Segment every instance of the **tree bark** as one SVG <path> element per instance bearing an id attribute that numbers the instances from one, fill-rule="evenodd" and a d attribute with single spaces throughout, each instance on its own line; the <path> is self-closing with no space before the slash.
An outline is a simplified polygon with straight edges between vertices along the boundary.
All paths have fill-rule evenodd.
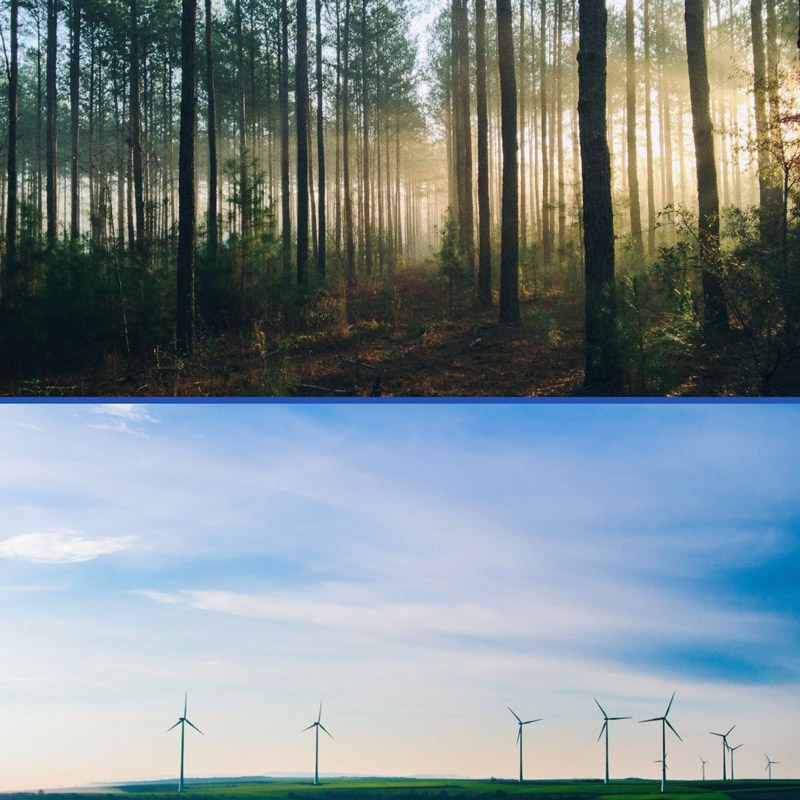
<path id="1" fill-rule="evenodd" d="M 80 195 L 78 162 L 79 158 L 79 122 L 80 118 L 79 101 L 80 40 L 81 32 L 81 0 L 73 0 L 71 28 L 70 89 L 71 127 L 71 213 L 70 238 L 74 241 L 80 238 L 79 219 L 80 209 L 79 204 Z"/>
<path id="2" fill-rule="evenodd" d="M 281 61 L 279 98 L 281 125 L 281 198 L 282 220 L 281 233 L 284 276 L 288 279 L 291 274 L 291 220 L 290 197 L 289 154 L 289 82 L 288 39 L 289 33 L 287 0 L 281 0 Z"/>
<path id="3" fill-rule="evenodd" d="M 776 178 L 776 172 L 770 152 L 770 137 L 777 131 L 772 131 L 767 115 L 768 78 L 765 59 L 763 22 L 762 17 L 763 9 L 761 0 L 751 0 L 750 5 L 751 36 L 752 42 L 754 70 L 753 92 L 758 162 L 758 173 L 760 216 L 760 231 L 762 242 L 767 243 L 772 240 L 780 220 L 781 190 Z"/>
<path id="4" fill-rule="evenodd" d="M 181 82 L 179 168 L 178 185 L 179 205 L 177 272 L 177 344 L 180 353 L 188 357 L 192 357 L 194 341 L 194 265 L 196 200 L 195 177 L 195 138 L 197 102 L 196 81 L 196 22 L 197 0 L 182 0 L 181 37 Z"/>
<path id="5" fill-rule="evenodd" d="M 476 53 L 477 149 L 477 181 L 479 228 L 478 279 L 478 301 L 483 306 L 490 306 L 492 301 L 491 286 L 490 204 L 489 192 L 488 121 L 488 114 L 486 80 L 486 28 L 485 0 L 475 0 Z"/>
<path id="6" fill-rule="evenodd" d="M 511 14 L 511 0 L 497 0 L 496 8 L 497 16 L 499 73 L 500 77 L 502 144 L 503 161 L 502 170 L 501 245 L 500 272 L 500 298 L 499 319 L 501 323 L 520 324 L 520 315 L 518 285 L 518 181 L 517 158 L 517 100 L 513 34 Z"/>
<path id="7" fill-rule="evenodd" d="M 713 138 L 713 129 L 710 116 L 709 87 L 705 45 L 703 0 L 685 0 L 685 21 L 691 109 L 692 113 L 697 179 L 698 205 L 698 229 L 704 303 L 704 329 L 709 335 L 728 327 L 728 318 L 722 283 L 718 274 L 719 244 L 719 204 Z"/>
<path id="8" fill-rule="evenodd" d="M 606 76 L 607 72 L 606 33 L 607 14 L 605 0 L 579 0 L 579 48 L 578 55 L 579 95 L 578 104 L 583 196 L 585 262 L 585 369 L 584 387 L 592 393 L 608 395 L 618 394 L 621 387 L 620 361 L 615 328 L 616 308 L 614 264 L 614 238 L 610 178 L 610 161 L 606 130 Z"/>
<path id="9" fill-rule="evenodd" d="M 19 90 L 18 85 L 18 0 L 11 0 L 10 7 L 10 60 L 8 78 L 8 144 L 7 171 L 6 244 L 7 252 L 4 281 L 7 288 L 16 253 L 17 237 L 18 179 L 17 157 L 18 149 L 18 140 L 17 127 Z"/>
<path id="10" fill-rule="evenodd" d="M 372 226 L 370 193 L 369 148 L 369 111 L 367 75 L 367 30 L 366 26 L 367 14 L 367 0 L 362 0 L 361 9 L 361 70 L 362 122 L 363 194 L 362 192 L 365 268 L 366 276 L 371 276 L 373 262 L 372 245 Z"/>
<path id="11" fill-rule="evenodd" d="M 206 70 L 208 104 L 207 113 L 209 160 L 208 189 L 207 228 L 207 240 L 208 254 L 212 260 L 216 259 L 218 250 L 217 195 L 218 165 L 216 135 L 216 100 L 214 80 L 212 41 L 212 13 L 211 0 L 205 0 L 205 48 Z"/>
<path id="12" fill-rule="evenodd" d="M 145 230 L 143 180 L 142 145 L 142 128 L 140 82 L 140 74 L 138 28 L 138 13 L 137 0 L 131 0 L 130 10 L 131 18 L 130 71 L 130 136 L 133 166 L 133 181 L 135 216 L 135 248 L 139 255 L 143 257 L 145 250 Z"/>
<path id="13" fill-rule="evenodd" d="M 308 43 L 307 0 L 298 0 L 296 13 L 297 25 L 295 76 L 295 111 L 297 142 L 297 241 L 296 272 L 299 298 L 301 302 L 305 299 L 307 281 L 309 208 L 308 179 L 309 162 L 308 157 L 308 116 L 309 102 L 308 79 Z"/>
<path id="14" fill-rule="evenodd" d="M 56 116 L 57 110 L 56 63 L 57 51 L 57 10 L 55 0 L 47 0 L 47 44 L 46 67 L 46 200 L 47 222 L 46 234 L 48 246 L 54 244 L 57 233 L 57 174 L 56 170 L 57 144 Z"/>
<path id="15" fill-rule="evenodd" d="M 247 129 L 245 81 L 243 46 L 243 27 L 241 5 L 241 0 L 236 0 L 234 8 L 235 13 L 237 62 L 237 98 L 240 160 L 240 184 L 239 197 L 241 205 L 241 231 L 243 239 L 247 238 L 251 231 L 252 209 L 252 201 L 248 173 Z M 244 303 L 244 264 L 243 262 L 242 283 L 242 294 Z"/>
<path id="16" fill-rule="evenodd" d="M 644 63 L 645 116 L 647 191 L 648 225 L 647 236 L 647 259 L 652 259 L 655 254 L 655 243 L 656 221 L 654 189 L 654 174 L 652 128 L 651 75 L 650 52 L 651 48 L 650 11 L 650 0 L 643 0 L 643 29 Z"/>
<path id="17" fill-rule="evenodd" d="M 636 95 L 633 0 L 626 0 L 626 95 L 628 183 L 632 242 L 634 254 L 639 264 L 644 260 L 638 176 L 638 162 L 636 138 Z"/>
<path id="18" fill-rule="evenodd" d="M 541 159 L 542 181 L 541 213 L 542 223 L 542 255 L 544 264 L 549 265 L 552 260 L 552 226 L 550 188 L 549 183 L 548 132 L 547 84 L 546 75 L 546 29 L 547 25 L 546 12 L 547 0 L 540 0 L 540 98 L 541 120 Z"/>
<path id="19" fill-rule="evenodd" d="M 519 78 L 518 85 L 518 152 L 519 190 L 520 245 L 524 253 L 527 249 L 527 227 L 528 229 L 526 202 L 526 138 L 525 134 L 526 114 L 526 95 L 525 88 L 527 73 L 525 67 L 525 0 L 520 0 L 519 8 L 520 22 L 520 30 L 517 74 Z"/>
<path id="20" fill-rule="evenodd" d="M 326 233 L 325 160 L 324 137 L 323 96 L 322 71 L 322 43 L 321 18 L 322 0 L 315 0 L 316 46 L 316 89 L 317 111 L 317 148 L 318 170 L 318 207 L 317 211 L 318 221 L 317 270 L 320 279 L 324 286 L 326 270 Z"/>

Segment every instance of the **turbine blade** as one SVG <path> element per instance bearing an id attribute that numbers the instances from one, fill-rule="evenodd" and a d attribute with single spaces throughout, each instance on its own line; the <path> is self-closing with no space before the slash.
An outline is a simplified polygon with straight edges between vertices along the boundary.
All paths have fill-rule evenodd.
<path id="1" fill-rule="evenodd" d="M 321 723 L 318 723 L 320 728 L 331 738 L 333 738 L 332 736 L 327 730 Z"/>
<path id="2" fill-rule="evenodd" d="M 518 729 L 518 733 L 516 739 L 515 744 L 518 744 L 520 740 L 521 734 L 521 725 Z"/>
<path id="3" fill-rule="evenodd" d="M 185 694 L 184 715 L 182 716 L 186 717 L 187 713 L 188 701 L 188 689 L 187 691 L 186 689 Z"/>
<path id="4" fill-rule="evenodd" d="M 604 717 L 607 717 L 607 715 L 603 708 L 596 699 L 597 698 L 593 698 L 594 701 L 597 705 Z"/>
<path id="5" fill-rule="evenodd" d="M 544 718 L 539 718 L 535 719 L 533 719 L 526 721 L 520 723 L 524 725 L 537 722 L 542 720 Z"/>
<path id="6" fill-rule="evenodd" d="M 727 737 L 732 731 L 732 730 L 737 726 L 733 725 L 726 734 L 723 734 Z"/>
<path id="7" fill-rule="evenodd" d="M 673 692 L 673 694 L 670 700 L 666 711 L 664 716 L 665 718 L 667 717 L 671 707 L 673 700 L 674 702 L 675 692 Z"/>
<path id="8" fill-rule="evenodd" d="M 727 735 L 713 732 L 708 732 L 712 735 L 716 735 L 721 737 L 723 738 Z"/>
<path id="9" fill-rule="evenodd" d="M 664 721 L 666 724 L 678 738 L 681 741 L 683 741 L 681 737 L 668 720 L 664 719 Z"/>
<path id="10" fill-rule="evenodd" d="M 322 701 L 320 701 L 319 711 L 318 715 L 318 719 L 317 722 L 319 723 L 321 719 L 321 715 Z"/>
<path id="11" fill-rule="evenodd" d="M 622 716 L 620 717 L 608 717 L 607 719 L 611 721 L 618 720 L 629 719 L 633 718 L 629 716 Z"/>
<path id="12" fill-rule="evenodd" d="M 507 706 L 507 707 L 512 714 L 517 720 L 517 721 L 521 723 L 522 721 L 520 717 L 509 707 L 511 706 Z"/>
<path id="13" fill-rule="evenodd" d="M 663 718 L 650 718 L 648 719 L 647 719 L 639 721 L 641 723 L 655 721 L 659 721 Z"/>
<path id="14" fill-rule="evenodd" d="M 314 727 L 317 723 L 316 722 L 301 730 L 303 731 L 300 732 L 304 732 Z"/>
<path id="15" fill-rule="evenodd" d="M 598 742 L 601 738 L 607 726 L 607 721 L 604 721 L 604 723 L 598 736 L 597 740 Z"/>
<path id="16" fill-rule="evenodd" d="M 171 731 L 174 728 L 181 724 L 182 720 L 183 719 L 179 719 L 174 725 L 167 729 L 167 732 Z"/>
<path id="17" fill-rule="evenodd" d="M 193 728 L 199 733 L 204 736 L 203 732 L 187 719 L 186 718 L 186 723 L 190 725 Z"/>

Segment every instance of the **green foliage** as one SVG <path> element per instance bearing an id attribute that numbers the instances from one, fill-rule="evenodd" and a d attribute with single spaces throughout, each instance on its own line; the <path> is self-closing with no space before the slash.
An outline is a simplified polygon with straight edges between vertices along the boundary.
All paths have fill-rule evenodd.
<path id="1" fill-rule="evenodd" d="M 471 288 L 472 278 L 465 266 L 465 259 L 460 246 L 459 225 L 451 209 L 448 209 L 447 214 L 442 226 L 440 240 L 440 248 L 436 255 L 439 263 L 439 271 L 446 289 L 448 301 L 448 311 L 449 317 L 453 315 L 455 305 L 464 299 L 465 292 Z"/>
<path id="2" fill-rule="evenodd" d="M 680 272 L 684 266 L 673 248 L 664 248 L 654 269 L 626 275 L 617 281 L 618 329 L 621 360 L 624 372 L 624 380 L 631 395 L 664 394 L 675 382 L 677 375 L 697 353 L 700 345 L 701 330 L 700 319 L 695 307 L 693 292 L 687 281 L 674 274 L 675 267 Z"/>
<path id="3" fill-rule="evenodd" d="M 64 370 L 81 367 L 88 363 L 99 363 L 113 349 L 124 349 L 119 303 L 111 280 L 111 265 L 107 256 L 80 252 L 72 247 L 58 245 L 52 249 L 29 254 L 24 262 L 18 264 L 4 298 L 0 318 L 0 359 L 8 373 L 27 376 L 46 370 Z"/>

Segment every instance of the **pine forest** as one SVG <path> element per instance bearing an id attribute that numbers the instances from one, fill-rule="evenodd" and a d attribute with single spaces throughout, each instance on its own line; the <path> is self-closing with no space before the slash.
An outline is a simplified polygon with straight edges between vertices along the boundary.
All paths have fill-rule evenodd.
<path id="1" fill-rule="evenodd" d="M 2 63 L 0 97 L 0 394 L 18 396 L 279 396 L 800 395 L 800 67 L 797 5 L 784 0 L 243 0 L 0 0 Z"/>

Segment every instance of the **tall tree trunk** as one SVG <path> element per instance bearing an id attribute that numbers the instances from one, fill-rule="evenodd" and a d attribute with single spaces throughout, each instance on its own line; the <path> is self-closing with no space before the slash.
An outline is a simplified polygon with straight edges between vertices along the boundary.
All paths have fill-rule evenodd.
<path id="1" fill-rule="evenodd" d="M 179 203 L 177 274 L 177 346 L 182 354 L 191 357 L 193 353 L 194 337 L 194 264 L 196 201 L 195 178 L 195 127 L 197 99 L 196 84 L 196 22 L 197 0 L 182 0 L 181 41 L 181 96 L 180 111 L 179 184 L 178 189 Z"/>
<path id="2" fill-rule="evenodd" d="M 605 0 L 579 0 L 579 49 L 578 56 L 579 98 L 578 103 L 583 195 L 585 262 L 585 388 L 595 394 L 618 394 L 621 387 L 620 361 L 615 329 L 616 307 L 614 265 L 614 238 L 610 178 L 610 162 L 606 128 L 606 30 L 607 16 Z"/>
<path id="3" fill-rule="evenodd" d="M 645 101 L 645 120 L 647 189 L 648 225 L 647 250 L 647 259 L 652 259 L 655 254 L 655 240 L 656 220 L 654 190 L 654 174 L 652 128 L 651 75 L 650 52 L 651 48 L 650 11 L 650 0 L 643 0 L 644 79 Z"/>
<path id="4" fill-rule="evenodd" d="M 289 156 L 289 84 L 288 37 L 289 33 L 287 0 L 281 0 L 281 59 L 279 100 L 281 124 L 281 167 L 282 251 L 284 276 L 288 279 L 291 273 L 291 220 L 290 197 Z"/>
<path id="5" fill-rule="evenodd" d="M 760 216 L 760 230 L 762 241 L 766 243 L 772 240 L 779 223 L 779 211 L 781 200 L 781 189 L 776 180 L 775 168 L 770 152 L 770 138 L 772 133 L 767 116 L 768 79 L 765 60 L 763 22 L 762 18 L 763 10 L 761 0 L 750 0 L 750 13 L 754 71 L 754 105 L 758 162 L 758 173 Z"/>
<path id="6" fill-rule="evenodd" d="M 297 25 L 297 34 L 295 74 L 295 111 L 297 142 L 297 241 L 296 271 L 299 297 L 301 303 L 305 298 L 307 285 L 308 239 L 309 214 L 308 177 L 309 164 L 308 153 L 308 116 L 309 102 L 308 79 L 308 43 L 307 0 L 298 0 L 296 13 Z"/>
<path id="7" fill-rule="evenodd" d="M 205 50 L 207 93 L 207 120 L 209 157 L 207 227 L 207 240 L 208 254 L 212 260 L 216 260 L 218 248 L 217 199 L 218 164 L 216 136 L 216 97 L 215 93 L 212 42 L 212 13 L 211 0 L 205 0 Z"/>
<path id="8" fill-rule="evenodd" d="M 241 0 L 235 0 L 235 13 L 237 60 L 237 97 L 240 159 L 240 190 L 239 194 L 241 206 L 241 230 L 243 239 L 247 238 L 251 231 L 252 209 L 252 200 L 248 174 L 247 132 L 245 78 L 243 47 L 243 27 L 241 5 Z M 244 293 L 244 265 L 243 263 L 242 288 Z"/>
<path id="9" fill-rule="evenodd" d="M 57 183 L 56 160 L 57 136 L 56 119 L 57 97 L 56 74 L 57 40 L 57 10 L 55 0 L 47 0 L 47 46 L 46 69 L 46 189 L 47 227 L 46 231 L 48 246 L 54 244 L 57 233 Z"/>
<path id="10" fill-rule="evenodd" d="M 80 208 L 79 203 L 80 192 L 78 163 L 79 155 L 79 79 L 80 57 L 81 11 L 81 0 L 73 0 L 71 27 L 70 89 L 71 125 L 71 215 L 70 236 L 73 241 L 78 240 L 80 236 L 79 223 Z"/>
<path id="11" fill-rule="evenodd" d="M 8 181 L 7 189 L 6 224 L 6 242 L 7 254 L 5 266 L 4 282 L 7 288 L 16 253 L 17 237 L 18 175 L 17 163 L 18 141 L 17 127 L 18 107 L 18 27 L 19 7 L 18 0 L 11 0 L 10 7 L 10 60 L 8 76 L 8 145 L 7 168 Z"/>
<path id="12" fill-rule="evenodd" d="M 322 58 L 322 43 L 321 18 L 322 0 L 315 0 L 316 46 L 316 70 L 317 130 L 318 188 L 318 233 L 317 256 L 317 271 L 321 281 L 324 285 L 326 269 L 326 212 L 325 179 L 324 126 L 323 107 Z"/>
<path id="13" fill-rule="evenodd" d="M 492 301 L 491 288 L 490 202 L 489 195 L 488 117 L 486 78 L 486 28 L 485 0 L 475 0 L 476 52 L 477 148 L 477 177 L 479 232 L 478 275 L 478 300 L 481 305 L 490 306 Z"/>
<path id="14" fill-rule="evenodd" d="M 547 25 L 546 12 L 547 0 L 540 0 L 540 86 L 541 132 L 542 206 L 542 249 L 543 263 L 548 266 L 552 260 L 551 202 L 549 181 L 548 134 L 547 82 L 546 71 L 546 29 Z"/>
<path id="15" fill-rule="evenodd" d="M 562 52 L 563 28 L 563 0 L 556 0 L 557 12 L 555 62 L 555 69 L 556 87 L 555 91 L 556 103 L 556 114 L 555 125 L 557 149 L 558 199 L 558 240 L 557 257 L 559 265 L 563 264 L 565 253 L 566 217 L 564 168 L 564 158 L 563 95 L 562 81 L 563 77 L 563 56 Z"/>
<path id="16" fill-rule="evenodd" d="M 636 95 L 633 0 L 626 0 L 626 97 L 628 182 L 631 228 L 634 255 L 640 264 L 643 260 L 643 246 L 637 161 L 638 162 L 636 138 Z"/>
<path id="17" fill-rule="evenodd" d="M 469 80 L 470 68 L 467 0 L 457 0 L 458 12 L 457 18 L 458 66 L 458 79 L 457 92 L 459 97 L 457 125 L 461 128 L 458 175 L 461 180 L 461 198 L 459 202 L 459 225 L 466 272 L 474 282 L 475 275 L 474 229 L 472 147 Z"/>
<path id="18" fill-rule="evenodd" d="M 527 73 L 525 66 L 525 0 L 520 0 L 519 10 L 520 18 L 520 30 L 517 74 L 519 78 L 517 87 L 518 91 L 519 118 L 518 123 L 518 143 L 519 201 L 520 243 L 523 253 L 527 250 L 527 223 L 526 178 L 526 134 L 525 129 L 527 116 L 526 111 L 526 96 L 525 89 Z"/>
<path id="19" fill-rule="evenodd" d="M 350 0 L 345 0 L 344 43 L 344 65 L 342 115 L 342 132 L 343 140 L 342 149 L 343 191 L 345 238 L 345 273 L 348 285 L 353 285 L 355 281 L 355 254 L 350 173 L 350 100 L 349 89 L 350 67 Z"/>
<path id="20" fill-rule="evenodd" d="M 518 287 L 518 186 L 517 153 L 517 103 L 516 80 L 514 68 L 514 48 L 511 12 L 511 0 L 497 0 L 496 8 L 501 101 L 503 162 L 502 167 L 501 254 L 500 265 L 500 298 L 499 319 L 501 323 L 519 324 L 520 318 Z"/>
<path id="21" fill-rule="evenodd" d="M 135 247 L 140 256 L 144 255 L 145 249 L 145 226 L 143 182 L 142 136 L 139 45 L 138 32 L 138 13 L 137 0 L 131 0 L 130 8 L 131 20 L 130 67 L 130 136 L 133 164 L 133 182 L 135 213 Z"/>
<path id="22" fill-rule="evenodd" d="M 363 117 L 362 126 L 363 145 L 362 149 L 363 165 L 363 192 L 362 197 L 364 213 L 363 215 L 365 270 L 367 276 L 371 275 L 373 258 L 372 249 L 372 225 L 370 195 L 369 151 L 369 112 L 367 74 L 367 30 L 366 26 L 367 12 L 367 0 L 362 0 L 361 9 L 361 79 L 362 113 Z"/>
<path id="23" fill-rule="evenodd" d="M 36 14 L 36 33 L 37 37 L 36 60 L 37 81 L 36 102 L 37 111 L 36 116 L 36 188 L 38 219 L 37 226 L 37 239 L 41 244 L 42 228 L 42 222 L 44 218 L 43 197 L 43 180 L 42 173 L 43 143 L 42 134 L 44 105 L 43 101 L 42 80 L 42 52 L 40 16 Z"/>
<path id="24" fill-rule="evenodd" d="M 713 128 L 710 116 L 709 89 L 705 44 L 703 0 L 685 0 L 686 41 L 697 178 L 698 206 L 698 227 L 704 303 L 704 330 L 711 334 L 728 327 L 728 318 L 722 283 L 717 272 L 719 253 L 719 206 L 713 138 Z"/>
<path id="25" fill-rule="evenodd" d="M 341 123 L 341 74 L 342 70 L 341 49 L 341 0 L 336 0 L 336 67 L 335 90 L 335 175 L 334 180 L 335 202 L 335 250 L 338 262 L 341 263 L 342 204 L 341 193 L 341 145 L 340 141 Z"/>

